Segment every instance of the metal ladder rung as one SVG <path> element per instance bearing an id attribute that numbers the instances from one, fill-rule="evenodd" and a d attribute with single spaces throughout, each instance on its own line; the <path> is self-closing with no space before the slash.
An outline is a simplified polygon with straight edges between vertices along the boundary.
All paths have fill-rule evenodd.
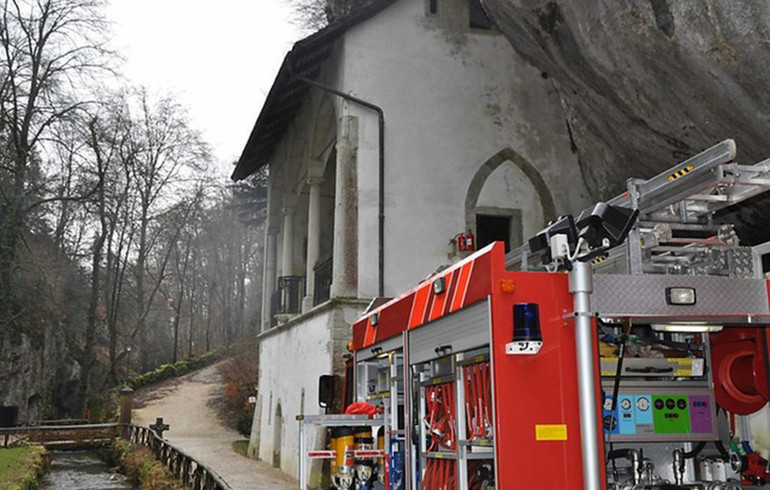
<path id="1" fill-rule="evenodd" d="M 689 260 L 689 257 L 678 256 L 670 255 L 662 256 L 656 257 L 652 262 L 653 265 L 663 262 L 672 263 L 679 263 L 684 262 Z"/>
<path id="2" fill-rule="evenodd" d="M 656 246 L 649 249 L 653 253 L 657 252 L 676 253 L 685 254 L 700 253 L 709 251 L 711 247 L 692 247 L 688 248 L 672 246 Z"/>
<path id="3" fill-rule="evenodd" d="M 696 238 L 669 238 L 661 241 L 660 243 L 679 244 L 685 245 L 686 244 L 696 244 L 711 247 L 729 247 L 733 245 L 711 238 L 700 239 Z"/>
<path id="4" fill-rule="evenodd" d="M 722 202 L 729 202 L 729 195 L 721 195 L 701 194 L 692 195 L 688 201 L 688 202 L 695 201 Z"/>
<path id="5" fill-rule="evenodd" d="M 738 185 L 755 186 L 770 186 L 770 179 L 754 178 L 739 178 L 734 182 Z"/>

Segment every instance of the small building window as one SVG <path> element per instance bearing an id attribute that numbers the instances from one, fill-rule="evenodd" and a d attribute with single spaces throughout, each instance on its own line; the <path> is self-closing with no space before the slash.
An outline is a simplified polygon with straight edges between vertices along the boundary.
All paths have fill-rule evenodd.
<path id="1" fill-rule="evenodd" d="M 505 243 L 505 250 L 507 254 L 511 249 L 511 216 L 505 216 L 477 214 L 476 219 L 477 243 L 477 250 L 495 241 L 501 241 Z"/>
<path id="2" fill-rule="evenodd" d="M 438 12 L 438 0 L 428 0 L 428 13 L 431 14 L 437 14 Z"/>
<path id="3" fill-rule="evenodd" d="M 489 30 L 493 28 L 493 24 L 482 7 L 481 4 L 481 0 L 469 0 L 469 26 L 472 28 Z"/>

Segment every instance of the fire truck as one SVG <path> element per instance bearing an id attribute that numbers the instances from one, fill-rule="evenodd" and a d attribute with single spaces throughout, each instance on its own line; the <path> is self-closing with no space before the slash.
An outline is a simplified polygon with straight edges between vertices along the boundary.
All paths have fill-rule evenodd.
<path id="1" fill-rule="evenodd" d="M 723 223 L 731 207 L 770 189 L 770 159 L 750 166 L 736 163 L 736 144 L 729 139 L 648 180 L 628 180 L 626 193 L 576 215 L 557 218 L 522 247 L 507 254 L 502 243 L 496 242 L 424 280 L 413 289 L 382 304 L 374 302 L 354 325 L 343 395 L 347 413 L 300 417 L 300 489 L 305 488 L 309 461 L 324 458 L 333 489 L 437 490 L 524 489 L 582 489 L 589 490 L 770 488 L 770 410 L 768 404 L 770 385 L 770 298 L 761 258 L 770 252 L 770 243 L 752 247 L 741 246 L 732 225 Z M 309 433 L 327 428 L 326 447 L 308 448 Z M 321 379 L 322 404 L 333 404 L 328 376 Z"/>

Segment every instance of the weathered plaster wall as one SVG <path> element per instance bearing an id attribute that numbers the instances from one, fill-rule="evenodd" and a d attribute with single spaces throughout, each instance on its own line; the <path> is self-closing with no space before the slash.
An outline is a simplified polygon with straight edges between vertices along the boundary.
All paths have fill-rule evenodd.
<path id="1" fill-rule="evenodd" d="M 260 342 L 259 394 L 261 406 L 256 410 L 261 412 L 262 418 L 259 422 L 260 438 L 259 458 L 273 463 L 274 451 L 275 431 L 279 430 L 281 444 L 281 469 L 295 476 L 297 465 L 298 434 L 295 416 L 302 413 L 309 414 L 319 414 L 317 403 L 317 382 L 318 376 L 329 372 L 331 365 L 329 314 L 320 314 L 302 323 L 302 328 L 290 328 L 282 330 L 280 334 L 267 337 Z M 280 402 L 283 417 L 279 424 L 276 418 L 276 408 Z M 304 408 L 302 397 L 304 389 Z"/>
<path id="2" fill-rule="evenodd" d="M 280 468 L 294 477 L 298 477 L 298 424 L 294 418 L 300 414 L 319 414 L 323 411 L 318 405 L 318 377 L 323 374 L 342 374 L 342 356 L 351 337 L 350 324 L 363 312 L 364 302 L 320 307 L 318 312 L 303 317 L 302 321 L 290 323 L 261 339 L 260 350 L 259 392 L 251 438 L 251 453 L 270 463 L 274 462 L 274 455 L 278 448 L 274 444 L 276 440 L 280 441 Z M 322 431 L 318 431 L 308 439 L 308 447 L 319 447 L 323 446 Z M 276 409 L 280 402 L 282 416 L 280 424 L 276 417 Z M 319 474 L 313 473 L 312 478 L 318 478 Z"/>
<path id="3" fill-rule="evenodd" d="M 448 260 L 446 247 L 451 238 L 465 229 L 466 221 L 464 206 L 469 183 L 488 159 L 507 147 L 513 150 L 538 169 L 554 198 L 557 213 L 577 209 L 589 203 L 576 156 L 572 151 L 559 97 L 548 80 L 513 51 L 503 35 L 467 28 L 467 2 L 460 0 L 441 2 L 438 16 L 426 15 L 424 1 L 404 1 L 393 4 L 374 18 L 350 30 L 343 41 L 341 88 L 383 107 L 386 121 L 386 255 L 385 294 L 391 296 L 409 288 Z M 359 117 L 358 177 L 359 195 L 359 296 L 377 295 L 377 119 L 372 112 L 347 103 L 345 110 Z M 529 230 L 538 228 L 534 214 L 541 213 L 537 202 L 521 202 Z M 508 196 L 526 194 L 514 184 L 506 190 Z"/>
<path id="4" fill-rule="evenodd" d="M 607 198 L 620 192 L 628 176 L 648 178 L 680 160 L 729 137 L 736 139 L 741 163 L 751 164 L 770 156 L 770 93 L 767 89 L 770 70 L 770 3 L 760 0 L 484 0 L 484 4 L 516 51 L 552 81 L 554 90 L 561 98 L 593 199 Z M 739 218 L 750 225 L 743 228 L 743 236 L 755 242 L 770 239 L 770 205 L 766 204 L 740 210 Z"/>

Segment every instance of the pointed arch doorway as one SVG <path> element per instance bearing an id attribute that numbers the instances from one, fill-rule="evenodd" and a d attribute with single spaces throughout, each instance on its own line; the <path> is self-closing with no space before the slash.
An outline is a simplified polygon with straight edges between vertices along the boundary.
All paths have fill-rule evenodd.
<path id="1" fill-rule="evenodd" d="M 466 229 L 470 230 L 476 235 L 478 248 L 497 240 L 506 242 L 506 252 L 522 245 L 525 241 L 543 228 L 545 224 L 556 217 L 554 200 L 540 172 L 522 156 L 510 148 L 505 148 L 488 159 L 478 170 L 469 184 L 465 202 L 465 217 Z"/>

